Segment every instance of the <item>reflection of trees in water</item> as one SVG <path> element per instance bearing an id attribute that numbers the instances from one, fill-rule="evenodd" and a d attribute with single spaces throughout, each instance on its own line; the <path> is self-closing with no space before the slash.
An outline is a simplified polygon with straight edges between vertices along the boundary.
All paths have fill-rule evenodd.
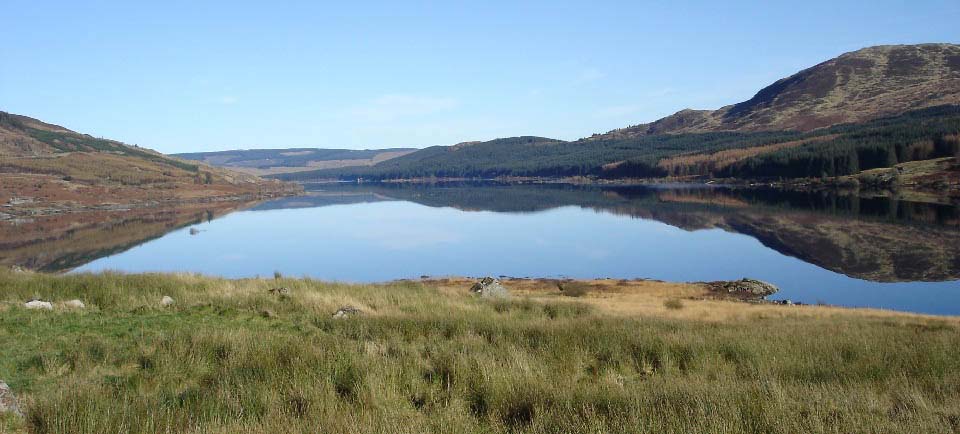
<path id="1" fill-rule="evenodd" d="M 563 206 L 577 206 L 611 210 L 621 214 L 629 214 L 629 209 L 637 209 L 640 217 L 648 216 L 650 207 L 655 206 L 662 209 L 707 210 L 722 212 L 745 207 L 763 209 L 769 212 L 792 212 L 803 211 L 845 217 L 852 217 L 902 223 L 920 223 L 960 227 L 960 207 L 949 205 L 902 201 L 888 197 L 870 197 L 837 194 L 830 192 L 804 192 L 791 190 L 689 186 L 611 186 L 556 184 L 523 184 L 447 182 L 435 184 L 325 184 L 320 187 L 328 194 L 336 192 L 358 195 L 362 192 L 433 206 L 447 206 L 467 210 L 483 210 L 499 212 L 535 212 Z"/>
<path id="2" fill-rule="evenodd" d="M 752 236 L 776 251 L 849 276 L 877 281 L 941 281 L 960 279 L 960 219 L 956 206 L 901 201 L 885 197 L 862 197 L 819 192 L 815 193 L 766 189 L 738 189 L 719 187 L 578 186 L 558 184 L 526 185 L 444 183 L 439 185 L 397 184 L 363 185 L 339 185 L 331 188 L 349 191 L 364 191 L 430 206 L 501 212 L 536 212 L 563 206 L 577 206 L 629 217 L 657 220 L 686 230 L 717 228 Z"/>

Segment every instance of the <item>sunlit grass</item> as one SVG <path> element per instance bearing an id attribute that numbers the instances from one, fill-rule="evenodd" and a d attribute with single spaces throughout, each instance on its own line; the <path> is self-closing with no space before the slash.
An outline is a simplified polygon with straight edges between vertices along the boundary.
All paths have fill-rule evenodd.
<path id="1" fill-rule="evenodd" d="M 796 317 L 719 322 L 614 316 L 577 301 L 487 300 L 407 282 L 379 285 L 348 285 L 287 278 L 228 280 L 189 275 L 109 274 L 58 276 L 0 273 L 0 375 L 25 399 L 25 419 L 0 419 L 8 428 L 38 432 L 464 432 L 951 432 L 960 428 L 960 334 L 954 322 L 920 318 L 894 320 L 867 316 Z M 26 311 L 19 304 L 34 295 L 53 302 L 79 298 L 89 306 L 83 310 Z M 349 303 L 365 313 L 350 319 L 331 319 L 334 310 Z M 291 289 L 288 298 L 267 291 L 280 285 Z M 177 302 L 165 309 L 158 302 L 164 294 Z"/>

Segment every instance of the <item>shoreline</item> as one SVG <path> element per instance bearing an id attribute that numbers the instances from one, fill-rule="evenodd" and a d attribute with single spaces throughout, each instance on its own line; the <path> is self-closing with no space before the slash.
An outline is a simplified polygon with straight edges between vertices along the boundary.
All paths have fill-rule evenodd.
<path id="1" fill-rule="evenodd" d="M 424 185 L 451 183 L 485 183 L 554 185 L 561 184 L 583 186 L 628 186 L 705 188 L 718 187 L 756 189 L 774 189 L 803 192 L 831 192 L 842 195 L 872 197 L 881 196 L 902 198 L 911 201 L 955 205 L 960 203 L 960 184 L 948 184 L 943 187 L 934 188 L 929 185 L 915 184 L 871 183 L 858 181 L 859 174 L 847 176 L 828 178 L 799 178 L 786 180 L 688 177 L 680 178 L 634 178 L 604 179 L 585 177 L 514 177 L 472 178 L 449 177 L 445 178 L 416 178 L 373 180 L 351 180 L 327 179 L 308 181 L 296 181 L 301 185 L 349 184 Z M 874 170 L 893 170 L 891 168 Z"/>
<path id="2" fill-rule="evenodd" d="M 754 317 L 816 317 L 839 315 L 843 316 L 939 320 L 950 320 L 960 325 L 960 315 L 936 314 L 869 307 L 837 305 L 770 300 L 765 296 L 717 291 L 712 285 L 733 283 L 737 281 L 694 282 L 672 281 L 639 278 L 631 279 L 599 278 L 587 279 L 523 277 L 503 276 L 496 280 L 507 289 L 510 298 L 544 303 L 563 302 L 587 304 L 606 314 L 623 317 L 638 317 L 651 316 L 713 322 L 725 322 L 743 320 Z M 0 270 L 0 280 L 14 276 L 34 276 L 67 279 L 78 276 L 97 278 L 124 277 L 135 277 L 228 283 L 232 286 L 269 286 L 273 283 L 335 285 L 345 287 L 384 287 L 413 284 L 435 289 L 451 297 L 469 296 L 470 288 L 483 278 L 466 276 L 422 276 L 418 278 L 403 278 L 379 282 L 348 282 L 319 280 L 308 277 L 283 278 L 251 277 L 230 278 L 191 272 L 136 272 L 108 271 L 73 273 L 69 271 L 52 273 L 28 270 L 15 267 Z M 560 285 L 576 287 L 577 295 L 565 294 Z M 678 300 L 683 307 L 667 306 Z"/>
<path id="3" fill-rule="evenodd" d="M 942 315 L 868 307 L 799 303 L 786 304 L 760 297 L 741 296 L 717 292 L 710 289 L 711 282 L 673 282 L 649 279 L 615 279 L 611 278 L 581 279 L 522 278 L 505 277 L 499 280 L 514 295 L 542 302 L 566 301 L 587 303 L 606 313 L 624 317 L 639 316 L 652 316 L 721 322 L 744 319 L 758 315 L 801 317 L 816 317 L 824 315 L 848 315 L 864 317 L 909 318 L 920 318 L 934 320 L 950 320 L 960 324 L 960 315 Z M 464 292 L 481 278 L 459 276 L 402 279 L 380 283 L 385 284 L 412 282 L 435 287 L 448 294 L 455 295 L 459 292 Z M 585 293 L 576 297 L 565 296 L 557 287 L 558 282 L 571 283 L 588 287 Z M 664 304 L 671 300 L 680 300 L 685 306 L 679 309 L 669 308 Z"/>
<path id="4" fill-rule="evenodd" d="M 9 204 L 0 205 L 0 222 L 25 218 L 52 216 L 75 213 L 110 211 L 121 211 L 142 210 L 156 208 L 168 208 L 185 207 L 203 204 L 213 204 L 259 202 L 286 197 L 298 196 L 305 193 L 301 191 L 269 193 L 265 194 L 247 194 L 185 198 L 151 199 L 124 203 L 108 202 L 102 202 L 94 204 L 87 204 L 56 202 L 53 206 L 20 206 L 21 204 Z M 27 202 L 32 205 L 37 202 Z"/>

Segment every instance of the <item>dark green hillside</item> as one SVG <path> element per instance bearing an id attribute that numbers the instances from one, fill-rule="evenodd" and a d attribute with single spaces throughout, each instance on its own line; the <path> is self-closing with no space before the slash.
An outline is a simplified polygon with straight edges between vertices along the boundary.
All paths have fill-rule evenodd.
<path id="1" fill-rule="evenodd" d="M 960 106 L 940 106 L 857 124 L 846 124 L 804 133 L 792 131 L 772 132 L 719 132 L 651 135 L 622 138 L 593 138 L 570 142 L 537 137 L 516 137 L 464 145 L 431 147 L 368 167 L 335 168 L 277 175 L 279 179 L 295 181 L 330 179 L 353 180 L 359 178 L 378 180 L 439 177 L 444 178 L 551 177 L 584 176 L 609 179 L 666 176 L 669 172 L 660 164 L 664 158 L 683 156 L 702 156 L 701 161 L 681 171 L 687 175 L 711 177 L 764 178 L 791 178 L 847 175 L 878 167 L 890 167 L 898 163 L 957 155 L 960 144 Z M 712 164 L 711 158 L 716 152 L 784 144 L 753 156 L 747 153 L 734 163 L 726 165 Z"/>
<path id="2" fill-rule="evenodd" d="M 568 142 L 536 137 L 520 137 L 501 139 L 464 146 L 432 147 L 370 167 L 321 170 L 291 174 L 277 175 L 280 179 L 302 181 L 337 178 L 346 180 L 361 177 L 374 180 L 429 177 L 460 178 L 491 178 L 509 176 L 563 177 L 568 176 L 629 177 L 650 177 L 664 174 L 655 165 L 660 158 L 683 153 L 713 151 L 794 140 L 800 134 L 792 132 L 759 132 L 755 133 L 718 132 L 700 134 L 647 136 L 621 140 L 585 140 Z"/>
<path id="3" fill-rule="evenodd" d="M 730 166 L 719 172 L 710 175 L 725 177 L 745 177 L 749 178 L 776 177 L 790 178 L 836 176 L 855 174 L 863 170 L 893 166 L 899 163 L 960 155 L 960 106 L 943 106 L 911 112 L 899 116 L 877 120 L 857 125 L 843 125 L 830 128 L 826 133 L 839 135 L 835 139 L 811 143 L 759 155 Z"/>

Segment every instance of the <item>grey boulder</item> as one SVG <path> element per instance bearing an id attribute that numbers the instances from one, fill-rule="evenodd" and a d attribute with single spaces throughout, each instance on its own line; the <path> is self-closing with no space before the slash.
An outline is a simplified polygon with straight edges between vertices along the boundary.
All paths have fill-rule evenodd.
<path id="1" fill-rule="evenodd" d="M 52 310 L 54 305 L 50 302 L 44 301 L 37 299 L 32 299 L 28 301 L 23 305 L 28 309 L 35 309 Z"/>
<path id="2" fill-rule="evenodd" d="M 63 303 L 64 306 L 70 308 L 77 309 L 81 309 L 85 308 L 85 305 L 81 300 L 77 299 L 73 299 L 75 300 L 70 300 Z"/>
<path id="3" fill-rule="evenodd" d="M 470 289 L 471 292 L 482 297 L 509 297 L 509 291 L 502 285 L 498 279 L 491 277 L 484 277 L 473 285 Z"/>
<path id="4" fill-rule="evenodd" d="M 746 298 L 763 298 L 779 291 L 779 288 L 767 282 L 748 278 L 732 281 L 723 281 L 709 282 L 708 287 L 713 291 Z"/>
<path id="5" fill-rule="evenodd" d="M 19 407 L 16 397 L 11 389 L 4 381 L 0 381 L 0 413 L 12 413 L 18 416 L 22 416 L 22 413 Z"/>
<path id="6" fill-rule="evenodd" d="M 346 305 L 338 309 L 332 316 L 333 318 L 340 319 L 358 315 L 363 312 L 359 309 L 350 305 Z"/>

